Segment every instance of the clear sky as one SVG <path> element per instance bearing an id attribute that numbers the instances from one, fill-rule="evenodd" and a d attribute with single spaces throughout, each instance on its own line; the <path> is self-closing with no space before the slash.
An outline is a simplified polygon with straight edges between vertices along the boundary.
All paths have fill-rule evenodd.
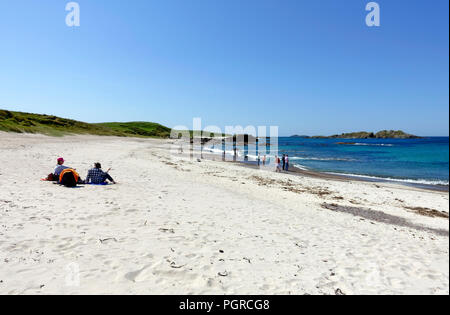
<path id="1" fill-rule="evenodd" d="M 155 121 L 171 127 L 178 125 L 192 126 L 192 117 L 201 117 L 204 125 L 216 125 L 224 129 L 225 125 L 279 125 L 280 135 L 303 134 L 316 135 L 365 130 L 398 129 L 421 135 L 449 135 L 449 5 L 447 0 L 378 0 L 381 10 L 381 28 L 368 28 L 365 23 L 367 0 L 138 0 L 79 0 L 81 27 L 70 28 L 65 24 L 67 0 L 0 0 L 0 108 L 30 112 L 51 114 L 91 122 L 116 121 Z"/>

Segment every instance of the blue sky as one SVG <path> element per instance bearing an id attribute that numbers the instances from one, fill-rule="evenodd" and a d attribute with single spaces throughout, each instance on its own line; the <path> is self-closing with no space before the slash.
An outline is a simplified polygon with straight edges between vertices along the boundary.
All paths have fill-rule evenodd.
<path id="1" fill-rule="evenodd" d="M 192 117 L 201 117 L 204 125 L 216 125 L 224 129 L 225 125 L 279 125 L 281 135 L 302 134 L 318 135 L 363 130 L 400 129 L 422 135 L 449 135 L 449 5 L 447 0 L 378 0 L 381 8 L 381 28 L 368 28 L 365 23 L 367 1 L 359 0 L 276 0 L 132 0 L 79 0 L 81 11 L 81 27 L 69 28 L 65 23 L 67 0 L 0 0 L 0 108 L 56 115 L 90 122 L 143 120 L 159 122 L 168 126 L 183 125 L 192 126 Z"/>

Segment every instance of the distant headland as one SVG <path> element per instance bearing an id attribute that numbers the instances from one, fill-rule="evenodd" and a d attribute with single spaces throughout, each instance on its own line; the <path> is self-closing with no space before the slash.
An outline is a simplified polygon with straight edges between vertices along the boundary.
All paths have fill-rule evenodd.
<path id="1" fill-rule="evenodd" d="M 323 136 L 314 136 L 294 135 L 290 137 L 299 138 L 332 139 L 416 139 L 423 138 L 418 136 L 406 133 L 400 130 L 383 130 L 376 133 L 363 131 L 363 132 L 344 133 L 339 135 Z"/>

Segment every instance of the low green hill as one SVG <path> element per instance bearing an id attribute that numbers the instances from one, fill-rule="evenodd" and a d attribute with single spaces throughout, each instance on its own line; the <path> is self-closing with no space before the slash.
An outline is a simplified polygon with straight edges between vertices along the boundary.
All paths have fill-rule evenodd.
<path id="1" fill-rule="evenodd" d="M 156 137 L 159 138 L 166 138 L 170 137 L 171 129 L 156 123 L 146 122 L 132 122 L 122 123 L 113 122 L 109 123 L 100 123 L 95 125 L 99 127 L 106 128 L 119 132 L 128 136 Z"/>
<path id="2" fill-rule="evenodd" d="M 9 111 L 0 109 L 0 131 L 23 133 L 38 133 L 55 136 L 61 136 L 69 134 L 83 134 L 112 136 L 137 137 L 169 138 L 170 134 L 170 128 L 155 123 L 145 122 L 113 123 L 108 123 L 92 124 L 54 116 L 17 112 Z"/>

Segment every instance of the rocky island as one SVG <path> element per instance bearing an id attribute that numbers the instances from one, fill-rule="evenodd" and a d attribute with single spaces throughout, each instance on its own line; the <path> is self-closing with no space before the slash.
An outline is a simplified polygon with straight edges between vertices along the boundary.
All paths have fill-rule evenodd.
<path id="1" fill-rule="evenodd" d="M 291 137 L 301 138 L 332 139 L 417 139 L 421 138 L 421 137 L 406 133 L 400 130 L 394 131 L 396 130 L 383 130 L 376 133 L 363 131 L 363 132 L 344 133 L 339 135 L 323 136 L 303 136 L 295 135 Z"/>

